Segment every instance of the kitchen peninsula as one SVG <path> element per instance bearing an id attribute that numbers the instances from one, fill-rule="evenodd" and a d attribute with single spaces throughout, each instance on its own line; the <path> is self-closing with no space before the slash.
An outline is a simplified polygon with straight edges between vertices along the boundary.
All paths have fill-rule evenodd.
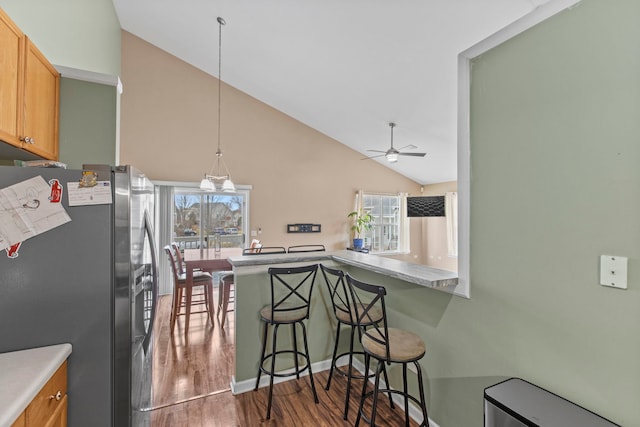
<path id="1" fill-rule="evenodd" d="M 248 255 L 229 258 L 235 274 L 236 358 L 235 375 L 233 379 L 232 389 L 234 393 L 241 393 L 253 389 L 257 370 L 260 347 L 261 326 L 258 313 L 261 308 L 270 302 L 270 284 L 267 269 L 273 266 L 298 266 L 316 263 L 340 269 L 361 280 L 382 285 L 387 288 L 388 296 L 387 300 L 390 320 L 394 327 L 403 327 L 404 319 L 412 314 L 404 311 L 408 300 L 413 302 L 432 297 L 436 289 L 456 286 L 458 282 L 457 273 L 417 264 L 413 264 L 380 256 L 349 251 L 299 253 L 264 255 Z M 321 273 L 317 274 L 312 298 L 310 318 L 308 324 L 309 345 L 314 371 L 325 369 L 324 364 L 328 364 L 331 356 L 335 326 L 329 295 Z M 282 339 L 288 339 L 287 335 L 282 333 Z"/>

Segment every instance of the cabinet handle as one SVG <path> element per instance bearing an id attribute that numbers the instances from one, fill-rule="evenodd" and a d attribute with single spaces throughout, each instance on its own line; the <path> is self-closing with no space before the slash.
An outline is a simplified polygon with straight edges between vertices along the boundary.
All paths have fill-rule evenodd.
<path id="1" fill-rule="evenodd" d="M 19 140 L 29 144 L 35 144 L 35 140 L 31 137 L 27 137 L 29 136 L 25 137 L 20 137 Z"/>
<path id="2" fill-rule="evenodd" d="M 60 401 L 62 399 L 62 395 L 61 391 L 59 391 L 54 395 L 49 396 L 50 401 L 51 400 L 55 399 L 56 401 Z"/>

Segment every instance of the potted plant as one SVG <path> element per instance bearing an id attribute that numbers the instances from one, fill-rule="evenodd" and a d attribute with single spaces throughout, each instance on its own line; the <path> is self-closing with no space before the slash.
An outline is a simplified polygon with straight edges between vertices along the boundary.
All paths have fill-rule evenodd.
<path id="1" fill-rule="evenodd" d="M 361 249 L 363 246 L 363 239 L 361 236 L 363 231 L 370 230 L 373 224 L 374 219 L 369 212 L 362 212 L 354 211 L 348 214 L 348 218 L 353 218 L 354 222 L 350 229 L 354 232 L 353 245 L 353 249 Z"/>

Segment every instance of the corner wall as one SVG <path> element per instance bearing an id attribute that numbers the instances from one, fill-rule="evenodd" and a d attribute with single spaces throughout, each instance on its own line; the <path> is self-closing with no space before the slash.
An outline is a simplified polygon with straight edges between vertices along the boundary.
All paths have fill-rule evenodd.
<path id="1" fill-rule="evenodd" d="M 470 301 L 454 297 L 449 300 L 425 293 L 422 309 L 436 317 L 416 327 L 427 340 L 426 369 L 429 375 L 431 416 L 442 427 L 482 427 L 484 388 L 510 377 L 521 377 L 577 403 L 623 426 L 640 426 L 637 402 L 640 398 L 640 333 L 640 283 L 638 276 L 640 249 L 640 145 L 638 139 L 640 132 L 640 28 L 637 24 L 640 3 L 634 0 L 607 1 L 585 0 L 474 59 L 471 71 L 471 168 Z M 599 286 L 599 258 L 603 253 L 629 257 L 629 290 L 618 290 Z"/>

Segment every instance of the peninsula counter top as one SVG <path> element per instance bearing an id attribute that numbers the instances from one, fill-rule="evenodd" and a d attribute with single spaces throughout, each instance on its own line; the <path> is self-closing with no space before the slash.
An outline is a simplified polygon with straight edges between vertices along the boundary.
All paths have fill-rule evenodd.
<path id="1" fill-rule="evenodd" d="M 230 257 L 229 261 L 235 269 L 241 267 L 306 262 L 322 262 L 322 260 L 332 260 L 336 262 L 364 269 L 426 287 L 439 288 L 458 285 L 458 278 L 457 273 L 424 265 L 411 263 L 372 254 L 367 254 L 346 250 L 341 251 L 295 253 L 281 254 L 249 255 Z"/>

